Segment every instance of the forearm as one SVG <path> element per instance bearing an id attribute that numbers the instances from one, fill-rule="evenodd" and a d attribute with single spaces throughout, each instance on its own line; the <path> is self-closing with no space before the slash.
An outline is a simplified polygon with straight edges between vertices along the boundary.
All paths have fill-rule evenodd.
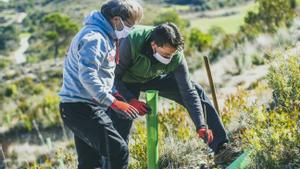
<path id="1" fill-rule="evenodd" d="M 191 118 L 194 123 L 197 130 L 205 125 L 202 107 L 200 98 L 195 87 L 191 82 L 189 75 L 187 64 L 185 58 L 182 62 L 174 72 L 175 76 L 182 99 L 185 106 L 188 111 Z"/>

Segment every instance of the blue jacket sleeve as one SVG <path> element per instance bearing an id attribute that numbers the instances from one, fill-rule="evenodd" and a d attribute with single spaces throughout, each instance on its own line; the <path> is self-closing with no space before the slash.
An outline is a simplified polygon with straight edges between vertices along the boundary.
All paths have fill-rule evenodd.
<path id="1" fill-rule="evenodd" d="M 100 34 L 92 33 L 94 34 L 87 35 L 83 37 L 80 43 L 81 43 L 81 47 L 78 52 L 79 60 L 79 78 L 84 87 L 93 98 L 94 99 L 99 103 L 103 105 L 109 106 L 113 103 L 114 99 L 114 98 L 110 93 L 110 92 L 105 85 L 101 79 L 100 81 L 101 75 L 99 75 L 97 70 L 101 69 L 101 64 L 103 61 L 106 55 L 107 51 L 101 51 L 100 47 L 101 43 L 106 43 L 103 38 Z"/>

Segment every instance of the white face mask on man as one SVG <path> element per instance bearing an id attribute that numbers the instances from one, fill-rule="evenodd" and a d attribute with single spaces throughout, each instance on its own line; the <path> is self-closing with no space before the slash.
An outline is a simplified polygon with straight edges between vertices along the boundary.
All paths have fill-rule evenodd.
<path id="1" fill-rule="evenodd" d="M 167 58 L 166 58 L 162 56 L 157 52 L 156 51 L 153 55 L 153 57 L 154 57 L 160 62 L 167 65 L 168 64 L 171 62 L 172 58 L 173 57 Z"/>
<path id="2" fill-rule="evenodd" d="M 132 28 L 129 27 L 125 25 L 122 19 L 123 18 L 120 18 L 121 24 L 122 22 L 123 29 L 121 31 L 117 30 L 116 26 L 115 29 L 115 31 L 117 39 L 119 39 L 126 38 L 129 34 L 132 29 Z"/>

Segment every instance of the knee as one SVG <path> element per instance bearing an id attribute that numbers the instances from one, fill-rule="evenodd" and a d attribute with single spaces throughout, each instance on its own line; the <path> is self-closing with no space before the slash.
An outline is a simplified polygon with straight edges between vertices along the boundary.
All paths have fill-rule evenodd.
<path id="1" fill-rule="evenodd" d="M 195 88 L 200 96 L 205 94 L 205 92 L 201 85 L 193 81 L 192 82 L 192 86 L 193 84 Z"/>
<path id="2" fill-rule="evenodd" d="M 120 159 L 123 159 L 121 160 L 127 162 L 129 157 L 129 149 L 127 144 L 123 145 L 121 148 Z"/>
<path id="3" fill-rule="evenodd" d="M 129 158 L 129 149 L 127 145 L 128 144 L 121 144 L 123 145 L 119 147 L 119 150 L 112 151 L 110 154 L 110 159 L 113 161 L 118 161 L 122 163 L 127 163 Z"/>

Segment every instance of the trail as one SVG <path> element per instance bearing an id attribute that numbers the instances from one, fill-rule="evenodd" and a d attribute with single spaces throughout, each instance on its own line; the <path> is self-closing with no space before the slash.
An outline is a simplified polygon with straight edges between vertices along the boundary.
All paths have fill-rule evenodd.
<path id="1" fill-rule="evenodd" d="M 12 53 L 12 57 L 14 60 L 16 64 L 20 64 L 26 62 L 26 57 L 25 53 L 29 46 L 29 42 L 28 41 L 30 37 L 30 35 L 28 34 L 22 34 L 20 35 L 21 39 L 20 42 L 20 46 L 16 51 Z"/>

